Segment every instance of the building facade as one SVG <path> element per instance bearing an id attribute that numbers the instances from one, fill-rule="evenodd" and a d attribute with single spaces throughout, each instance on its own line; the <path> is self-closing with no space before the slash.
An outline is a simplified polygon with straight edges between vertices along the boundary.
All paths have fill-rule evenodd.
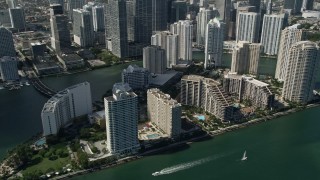
<path id="1" fill-rule="evenodd" d="M 143 67 L 147 69 L 150 73 L 159 74 L 163 74 L 165 71 L 167 66 L 166 63 L 166 58 L 165 51 L 163 48 L 162 50 L 160 46 L 150 46 L 143 48 Z"/>
<path id="2" fill-rule="evenodd" d="M 272 55 L 276 55 L 278 54 L 280 39 L 282 29 L 284 28 L 285 14 L 281 14 L 275 15 L 277 14 L 273 14 L 269 15 L 264 15 L 263 23 L 262 28 L 261 43 L 263 47 L 263 51 L 265 54 Z"/>
<path id="3" fill-rule="evenodd" d="M 138 96 L 130 90 L 129 84 L 116 83 L 113 88 L 113 96 L 107 97 L 104 99 L 105 107 L 106 126 L 107 140 L 107 148 L 110 152 L 112 154 L 118 155 L 134 153 L 139 149 L 140 149 L 140 145 L 138 141 Z"/>
<path id="4" fill-rule="evenodd" d="M 122 83 L 126 83 L 129 84 L 130 87 L 135 90 L 140 89 L 146 89 L 149 85 L 150 78 L 150 74 L 148 70 L 137 66 L 138 65 L 129 65 L 128 68 L 123 70 L 122 73 Z"/>
<path id="5" fill-rule="evenodd" d="M 16 53 L 14 45 L 12 33 L 7 29 L 3 27 L 0 27 L 0 58 L 4 56 L 16 57 Z"/>
<path id="6" fill-rule="evenodd" d="M 206 36 L 205 45 L 205 61 L 204 68 L 217 67 L 222 65 L 222 61 L 223 47 L 225 32 L 225 23 L 221 22 L 216 18 L 210 20 L 208 24 L 207 23 L 205 38 Z"/>
<path id="7" fill-rule="evenodd" d="M 260 20 L 260 15 L 259 13 L 249 12 L 241 12 L 239 13 L 238 14 L 237 23 L 236 40 L 239 41 L 247 41 L 251 43 L 257 43 L 259 40 Z"/>
<path id="8" fill-rule="evenodd" d="M 252 105 L 258 108 L 267 109 L 269 109 L 273 107 L 274 99 L 275 96 L 270 89 L 268 84 L 265 83 L 257 80 L 251 77 L 238 75 L 236 74 L 228 74 L 224 76 L 223 84 L 224 90 L 228 93 L 236 97 L 240 102 L 249 101 L 250 101 Z"/>
<path id="9" fill-rule="evenodd" d="M 306 34 L 303 30 L 299 28 L 301 24 L 295 24 L 282 30 L 281 35 L 278 57 L 275 75 L 275 78 L 279 80 L 280 81 L 284 81 L 286 74 L 287 67 L 289 62 L 289 50 L 294 43 L 304 40 L 306 38 Z"/>
<path id="10" fill-rule="evenodd" d="M 73 26 L 74 42 L 81 47 L 92 47 L 94 44 L 94 37 L 92 20 L 91 13 L 88 11 L 81 9 L 74 9 L 73 12 L 73 20 L 74 18 Z"/>
<path id="11" fill-rule="evenodd" d="M 319 47 L 316 43 L 308 41 L 301 41 L 292 45 L 289 51 L 288 60 L 288 64 L 285 76 L 282 94 L 284 100 L 305 104 L 313 99 L 313 91 L 315 87 L 315 83 L 316 79 L 320 61 L 320 52 Z"/>
<path id="12" fill-rule="evenodd" d="M 192 106 L 202 107 L 206 111 L 212 114 L 223 121 L 237 120 L 235 107 L 233 105 L 231 98 L 226 94 L 221 85 L 217 82 L 211 79 L 205 78 L 201 76 L 192 75 L 182 76 L 181 83 L 181 104 Z"/>
<path id="13" fill-rule="evenodd" d="M 14 57 L 5 56 L 1 58 L 0 59 L 0 69 L 1 77 L 3 81 L 14 81 L 19 80 L 18 67 L 18 59 Z"/>
<path id="14" fill-rule="evenodd" d="M 170 30 L 172 34 L 177 34 L 179 37 L 178 41 L 179 43 L 179 48 L 178 53 L 179 51 L 178 58 L 179 60 L 190 61 L 192 60 L 192 50 L 193 32 L 193 26 L 192 21 L 186 20 L 180 20 L 180 21 L 170 25 Z"/>
<path id="15" fill-rule="evenodd" d="M 43 130 L 43 136 L 53 135 L 57 135 L 60 129 L 65 126 L 71 124 L 73 119 L 79 117 L 93 113 L 92 112 L 92 103 L 90 85 L 87 81 L 70 87 L 64 90 L 59 92 L 47 101 L 42 110 L 41 115 Z"/>
<path id="16" fill-rule="evenodd" d="M 24 9 L 20 7 L 16 7 L 16 8 L 9 9 L 9 11 L 11 23 L 12 28 L 14 28 L 20 31 L 24 31 L 26 28 L 25 16 Z"/>
<path id="17" fill-rule="evenodd" d="M 171 99 L 170 95 L 166 94 L 165 94 L 158 89 L 149 89 L 147 92 L 147 103 L 148 119 L 159 128 L 163 131 L 171 138 L 179 138 L 180 132 L 181 134 L 181 104 L 179 104 L 176 100 L 172 99 Z"/>
<path id="18" fill-rule="evenodd" d="M 239 42 L 238 42 L 236 47 L 233 49 L 232 56 L 231 71 L 232 73 L 243 74 L 250 74 L 257 75 L 258 73 L 258 69 L 260 58 L 261 44 L 256 43 L 252 43 L 241 41 Z"/>
<path id="19" fill-rule="evenodd" d="M 69 20 L 73 21 L 73 9 L 75 9 L 82 8 L 85 4 L 85 0 L 69 0 L 65 1 L 67 2 L 67 7 L 66 7 L 68 14 Z"/>
<path id="20" fill-rule="evenodd" d="M 199 13 L 198 13 L 196 18 L 197 22 L 197 30 L 196 41 L 198 46 L 205 46 L 205 42 L 206 35 L 207 25 L 211 19 L 212 19 L 219 16 L 219 12 L 214 8 L 210 7 L 206 8 L 202 7 L 201 9 L 200 7 Z"/>
<path id="21" fill-rule="evenodd" d="M 172 66 L 177 65 L 178 57 L 178 53 L 179 45 L 178 40 L 179 36 L 176 34 L 172 34 L 171 32 L 167 31 L 158 31 L 160 32 L 156 32 L 151 38 L 151 45 L 159 46 L 163 49 L 164 49 L 166 54 L 166 58 L 167 62 L 166 61 L 167 67 L 168 68 L 172 68 Z"/>

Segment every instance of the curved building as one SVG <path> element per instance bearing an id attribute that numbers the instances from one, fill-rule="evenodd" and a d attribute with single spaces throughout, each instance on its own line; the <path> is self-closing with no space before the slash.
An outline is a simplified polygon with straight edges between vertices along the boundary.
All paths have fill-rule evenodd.
<path id="1" fill-rule="evenodd" d="M 52 135 L 56 135 L 62 127 L 71 124 L 73 119 L 82 116 L 92 113 L 92 103 L 90 85 L 87 81 L 70 87 L 58 93 L 48 100 L 42 109 L 41 116 L 43 128 L 43 136 Z"/>
<path id="2" fill-rule="evenodd" d="M 290 49 L 288 58 L 289 62 L 287 68 L 284 83 L 282 94 L 283 94 L 283 99 L 294 102 L 305 104 L 313 99 L 313 91 L 315 86 L 315 82 L 317 73 L 317 69 L 319 68 L 320 56 L 319 46 L 316 43 L 308 41 L 301 41 L 294 44 Z"/>

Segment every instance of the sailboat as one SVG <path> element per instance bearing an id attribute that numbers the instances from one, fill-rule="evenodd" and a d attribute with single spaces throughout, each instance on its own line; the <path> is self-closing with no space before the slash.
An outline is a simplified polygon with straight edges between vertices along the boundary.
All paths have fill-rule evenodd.
<path id="1" fill-rule="evenodd" d="M 241 160 L 243 161 L 247 160 L 246 151 L 245 151 Z"/>

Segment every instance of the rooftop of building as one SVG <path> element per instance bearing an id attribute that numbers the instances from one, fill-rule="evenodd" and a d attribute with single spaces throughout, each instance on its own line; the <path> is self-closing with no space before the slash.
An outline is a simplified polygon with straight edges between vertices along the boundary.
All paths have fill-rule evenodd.
<path id="1" fill-rule="evenodd" d="M 182 80 L 196 81 L 200 81 L 204 79 L 204 77 L 203 76 L 195 75 L 184 75 L 182 78 Z"/>
<path id="2" fill-rule="evenodd" d="M 138 65 L 132 64 L 134 65 L 130 65 L 125 69 L 123 71 L 124 73 L 128 73 L 139 72 L 148 72 L 148 70 L 144 68 L 138 66 Z"/>
<path id="3" fill-rule="evenodd" d="M 160 99 L 162 99 L 162 100 L 164 103 L 173 107 L 178 107 L 182 105 L 175 100 L 171 98 L 169 94 L 166 94 L 159 90 L 160 89 L 154 88 L 152 89 L 150 89 L 146 92 L 149 94 L 151 94 Z"/>
<path id="4" fill-rule="evenodd" d="M 132 98 L 137 96 L 132 90 L 128 83 L 115 83 L 112 90 L 113 94 L 112 96 L 106 97 L 104 98 L 109 102 L 123 100 Z"/>
<path id="5" fill-rule="evenodd" d="M 77 61 L 82 60 L 84 59 L 79 56 L 80 55 L 74 54 L 61 54 L 63 55 L 59 56 L 63 61 Z"/>
<path id="6" fill-rule="evenodd" d="M 163 86 L 168 82 L 175 77 L 176 77 L 181 73 L 173 70 L 169 70 L 171 71 L 167 71 L 163 74 L 151 74 L 151 76 L 149 84 L 154 86 L 157 87 Z"/>
<path id="7" fill-rule="evenodd" d="M 4 56 L 0 58 L 1 63 L 2 62 L 13 61 L 17 61 L 18 59 L 16 57 Z"/>

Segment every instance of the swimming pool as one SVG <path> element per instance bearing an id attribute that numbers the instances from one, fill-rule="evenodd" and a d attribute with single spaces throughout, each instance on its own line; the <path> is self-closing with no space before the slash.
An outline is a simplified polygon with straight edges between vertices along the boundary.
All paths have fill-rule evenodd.
<path id="1" fill-rule="evenodd" d="M 34 143 L 36 146 L 41 146 L 45 144 L 46 144 L 46 140 L 44 136 L 43 138 L 42 138 L 38 140 Z"/>
<path id="2" fill-rule="evenodd" d="M 150 139 L 154 139 L 159 138 L 159 135 L 157 134 L 150 134 L 152 135 L 147 135 L 147 138 Z"/>
<path id="3" fill-rule="evenodd" d="M 205 116 L 203 115 L 197 115 L 195 116 L 198 120 L 205 121 Z"/>

